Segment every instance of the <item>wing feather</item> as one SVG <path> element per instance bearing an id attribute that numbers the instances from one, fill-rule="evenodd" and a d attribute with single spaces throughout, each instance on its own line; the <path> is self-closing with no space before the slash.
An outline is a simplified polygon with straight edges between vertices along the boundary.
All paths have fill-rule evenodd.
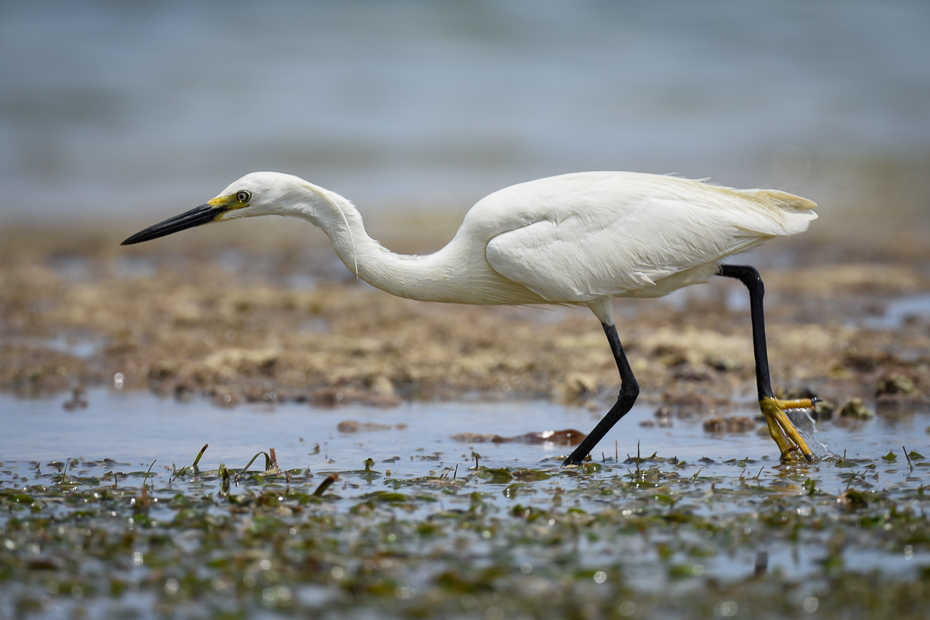
<path id="1" fill-rule="evenodd" d="M 605 296 L 645 295 L 661 281 L 685 271 L 713 263 L 728 255 L 744 250 L 775 236 L 800 233 L 815 216 L 810 210 L 814 203 L 784 193 L 767 190 L 741 192 L 667 177 L 655 177 L 657 185 L 636 192 L 626 177 L 622 192 L 609 192 L 596 188 L 596 200 L 590 192 L 584 195 L 550 193 L 544 196 L 550 204 L 533 209 L 525 208 L 525 224 L 494 236 L 487 245 L 487 258 L 493 269 L 503 276 L 525 286 L 550 302 L 584 303 Z M 661 295 L 689 282 L 682 282 Z"/>

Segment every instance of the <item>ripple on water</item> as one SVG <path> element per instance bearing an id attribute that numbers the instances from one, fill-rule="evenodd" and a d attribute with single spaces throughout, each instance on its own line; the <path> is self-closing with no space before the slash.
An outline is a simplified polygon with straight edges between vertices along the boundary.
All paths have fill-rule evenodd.
<path id="1" fill-rule="evenodd" d="M 829 576 L 843 570 L 908 581 L 930 565 L 923 511 L 928 415 L 925 409 L 901 411 L 892 419 L 821 421 L 818 436 L 838 455 L 809 464 L 781 465 L 763 424 L 754 431 L 720 435 L 703 432 L 699 417 L 655 424 L 651 409 L 637 406 L 604 441 L 586 468 L 560 468 L 566 447 L 543 443 L 457 443 L 454 434 L 515 436 L 552 429 L 590 428 L 601 413 L 542 402 L 411 403 L 389 409 L 355 406 L 317 409 L 293 402 L 220 408 L 198 399 L 183 403 L 141 392 L 90 389 L 85 410 L 65 411 L 61 398 L 23 400 L 0 394 L 0 499 L 11 507 L 0 514 L 1 552 L 45 572 L 17 590 L 50 596 L 50 580 L 65 581 L 83 592 L 112 592 L 122 581 L 97 582 L 100 571 L 66 573 L 74 537 L 100 565 L 132 566 L 133 587 L 114 595 L 124 607 L 153 596 L 164 605 L 178 602 L 192 583 L 162 576 L 176 570 L 247 593 L 242 601 L 265 600 L 265 590 L 299 592 L 309 583 L 319 584 L 329 596 L 283 597 L 307 612 L 353 604 L 415 605 L 417 593 L 430 593 L 431 605 L 454 605 L 465 595 L 487 607 L 504 584 L 509 596 L 496 602 L 532 605 L 540 588 L 553 593 L 546 604 L 554 607 L 592 593 L 601 584 L 623 585 L 640 606 L 667 591 L 678 597 L 700 597 L 723 584 L 746 588 L 769 572 L 774 583 L 796 582 L 800 601 L 816 597 L 825 606 Z M 227 601 L 209 588 L 187 603 L 204 606 L 204 614 Z M 121 540 L 137 540 L 131 555 L 123 548 L 111 559 L 104 551 Z M 334 472 L 339 477 L 315 500 L 313 491 Z M 190 467 L 203 444 L 209 444 L 196 470 Z M 281 469 L 266 471 L 272 448 Z M 4 535 L 11 518 L 18 519 L 15 535 Z M 247 475 L 239 472 L 257 455 Z M 35 514 L 35 526 L 21 526 Z"/>

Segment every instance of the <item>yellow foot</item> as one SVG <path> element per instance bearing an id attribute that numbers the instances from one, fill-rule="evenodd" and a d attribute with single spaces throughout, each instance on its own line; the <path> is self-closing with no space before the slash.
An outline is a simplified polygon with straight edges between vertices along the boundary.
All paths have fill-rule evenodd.
<path id="1" fill-rule="evenodd" d="M 787 409 L 804 408 L 811 408 L 815 405 L 810 399 L 782 400 L 767 397 L 760 399 L 760 408 L 766 420 L 769 432 L 781 451 L 781 457 L 782 461 L 796 460 L 803 456 L 807 461 L 812 462 L 814 456 L 806 443 L 783 411 Z"/>

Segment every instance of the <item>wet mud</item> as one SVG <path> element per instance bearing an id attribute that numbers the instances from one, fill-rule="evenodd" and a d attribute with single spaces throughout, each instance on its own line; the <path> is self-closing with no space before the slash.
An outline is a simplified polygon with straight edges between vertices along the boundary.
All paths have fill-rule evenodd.
<path id="1" fill-rule="evenodd" d="M 148 390 L 182 399 L 205 396 L 226 407 L 245 402 L 298 401 L 329 407 L 352 402 L 391 407 L 407 400 L 543 399 L 602 408 L 614 399 L 620 381 L 601 328 L 587 308 L 481 307 L 425 303 L 395 298 L 358 281 L 334 256 L 325 239 L 272 228 L 249 235 L 245 228 L 205 230 L 132 248 L 119 248 L 120 230 L 97 232 L 5 230 L 0 241 L 0 389 L 25 396 L 72 392 L 64 406 L 82 407 L 81 390 L 95 385 Z M 814 234 L 774 242 L 761 250 L 729 262 L 757 264 L 765 280 L 768 345 L 774 386 L 784 395 L 815 394 L 827 401 L 820 413 L 857 417 L 904 403 L 925 403 L 930 381 L 930 251 L 921 234 L 903 232 L 874 240 L 821 238 Z M 754 373 L 746 292 L 738 282 L 720 278 L 658 300 L 616 300 L 617 328 L 642 389 L 641 402 L 655 404 L 658 416 L 706 414 L 713 433 L 743 425 L 727 421 L 732 407 L 754 399 Z M 430 251 L 443 243 L 397 236 L 386 245 L 400 251 Z"/>
<path id="2" fill-rule="evenodd" d="M 616 300 L 617 327 L 643 392 L 624 426 L 580 468 L 559 466 L 579 432 L 543 433 L 554 428 L 589 430 L 616 396 L 619 377 L 601 328 L 586 308 L 493 308 L 427 304 L 394 298 L 354 279 L 320 238 L 278 227 L 215 227 L 131 249 L 118 247 L 123 232 L 0 230 L 0 410 L 6 414 L 0 478 L 0 613 L 15 617 L 308 617 L 780 617 L 924 617 L 930 584 L 930 532 L 925 515 L 930 369 L 930 252 L 920 232 L 785 239 L 731 262 L 757 265 L 766 283 L 767 330 L 773 382 L 784 398 L 822 397 L 814 414 L 830 453 L 812 463 L 781 463 L 757 413 L 747 294 L 739 283 L 722 278 L 659 300 Z M 397 251 L 428 251 L 442 244 L 401 235 L 384 243 Z"/>

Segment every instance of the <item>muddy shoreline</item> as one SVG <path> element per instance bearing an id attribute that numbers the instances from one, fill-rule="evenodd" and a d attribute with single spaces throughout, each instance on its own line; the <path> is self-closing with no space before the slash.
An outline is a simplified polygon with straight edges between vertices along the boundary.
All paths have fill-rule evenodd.
<path id="1" fill-rule="evenodd" d="M 613 398 L 619 380 L 600 326 L 587 309 L 482 307 L 423 303 L 395 298 L 354 279 L 314 230 L 220 226 L 133 248 L 119 248 L 122 228 L 87 232 L 10 229 L 3 232 L 0 254 L 0 389 L 25 396 L 72 392 L 98 385 L 150 390 L 183 399 L 204 394 L 222 406 L 257 400 L 298 400 L 326 406 L 355 401 L 388 406 L 405 400 L 539 398 L 601 407 Z M 812 392 L 839 405 L 851 398 L 861 398 L 868 409 L 909 403 L 924 406 L 930 386 L 930 314 L 930 252 L 921 235 L 913 230 L 871 239 L 835 239 L 813 233 L 776 242 L 730 263 L 755 263 L 766 281 L 767 330 L 774 385 L 788 393 Z M 642 389 L 642 401 L 679 412 L 725 413 L 732 404 L 752 400 L 754 383 L 747 298 L 739 283 L 719 279 L 660 300 L 616 300 L 618 329 Z M 384 243 L 399 251 L 430 252 L 443 242 L 394 232 Z"/>
<path id="2" fill-rule="evenodd" d="M 765 279 L 770 357 L 775 389 L 817 394 L 839 407 L 820 428 L 834 455 L 812 462 L 781 462 L 756 412 L 747 295 L 739 283 L 722 278 L 660 300 L 617 300 L 617 325 L 643 392 L 620 434 L 579 468 L 560 467 L 566 447 L 512 442 L 500 448 L 486 432 L 516 437 L 599 416 L 617 392 L 617 373 L 599 324 L 587 309 L 496 308 L 425 304 L 392 297 L 355 280 L 321 240 L 270 227 L 211 227 L 133 249 L 120 248 L 118 233 L 0 231 L 0 391 L 25 397 L 54 395 L 48 402 L 3 397 L 9 434 L 27 456 L 0 463 L 0 591 L 15 611 L 137 617 L 237 614 L 404 617 L 726 617 L 764 612 L 781 617 L 923 617 L 929 568 L 925 481 L 930 352 L 930 254 L 921 235 L 784 239 L 737 261 L 758 265 Z M 439 244 L 399 236 L 384 243 L 395 250 L 429 251 Z M 542 399 L 590 406 L 591 411 L 540 403 Z M 474 404 L 491 399 L 534 399 L 531 403 Z M 333 406 L 329 412 L 294 402 Z"/>

